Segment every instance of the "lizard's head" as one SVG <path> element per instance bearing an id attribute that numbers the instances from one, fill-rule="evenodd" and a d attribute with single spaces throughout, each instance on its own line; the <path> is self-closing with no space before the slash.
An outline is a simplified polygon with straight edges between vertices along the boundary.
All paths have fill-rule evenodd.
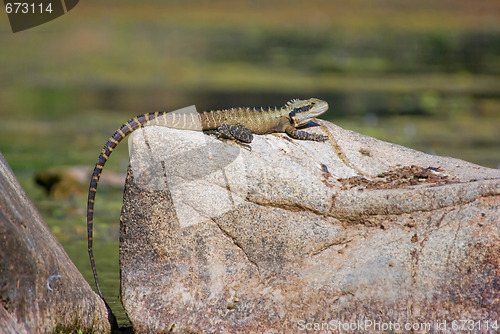
<path id="1" fill-rule="evenodd" d="M 300 100 L 296 99 L 291 101 L 287 103 L 286 107 L 289 111 L 290 122 L 296 127 L 302 126 L 306 124 L 314 118 L 324 113 L 328 110 L 328 103 L 324 101 L 314 98 L 306 100 Z"/>

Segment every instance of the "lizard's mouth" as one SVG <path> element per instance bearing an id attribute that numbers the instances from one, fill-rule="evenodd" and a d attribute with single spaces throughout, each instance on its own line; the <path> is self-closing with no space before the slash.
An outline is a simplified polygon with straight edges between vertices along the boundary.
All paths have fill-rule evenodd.
<path id="1" fill-rule="evenodd" d="M 300 127 L 305 125 L 318 116 L 324 113 L 328 110 L 329 106 L 327 102 L 317 99 L 311 99 L 312 108 L 305 112 L 301 113 L 297 113 L 291 117 L 294 127 Z"/>

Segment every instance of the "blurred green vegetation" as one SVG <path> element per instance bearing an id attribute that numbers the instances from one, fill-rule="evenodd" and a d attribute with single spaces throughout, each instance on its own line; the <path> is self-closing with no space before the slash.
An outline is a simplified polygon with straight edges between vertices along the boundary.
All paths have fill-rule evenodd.
<path id="1" fill-rule="evenodd" d="M 194 103 L 199 110 L 237 106 L 259 106 L 280 105 L 292 98 L 318 97 L 328 101 L 332 107 L 325 118 L 345 128 L 430 153 L 451 156 L 495 168 L 500 162 L 500 5 L 497 1 L 454 0 L 432 1 L 389 0 L 314 1 L 147 1 L 139 3 L 130 0 L 105 2 L 86 0 L 59 19 L 27 31 L 11 34 L 6 15 L 0 17 L 0 148 L 27 192 L 81 271 L 93 286 L 86 248 L 85 198 L 76 197 L 65 202 L 50 200 L 33 182 L 33 173 L 50 167 L 69 165 L 93 166 L 106 139 L 120 124 L 136 114 L 160 110 L 174 110 Z M 104 291 L 114 306 L 118 303 L 118 274 L 117 247 L 121 190 L 104 187 L 98 191 L 96 206 L 96 259 Z M 104 170 L 126 172 L 127 147 L 121 144 Z"/>

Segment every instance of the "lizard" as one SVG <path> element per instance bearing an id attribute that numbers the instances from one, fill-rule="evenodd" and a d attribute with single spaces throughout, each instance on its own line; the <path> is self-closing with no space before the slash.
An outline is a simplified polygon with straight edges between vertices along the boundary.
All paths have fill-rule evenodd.
<path id="1" fill-rule="evenodd" d="M 93 222 L 95 198 L 99 179 L 104 166 L 113 150 L 127 135 L 144 126 L 156 125 L 179 129 L 192 130 L 199 130 L 208 131 L 214 131 L 218 138 L 232 139 L 244 143 L 250 143 L 253 139 L 253 134 L 285 133 L 293 139 L 316 141 L 325 141 L 329 137 L 319 134 L 314 134 L 297 129 L 304 126 L 316 117 L 328 111 L 328 103 L 315 98 L 306 100 L 295 99 L 286 103 L 283 107 L 266 108 L 254 108 L 242 107 L 193 113 L 188 114 L 175 112 L 157 112 L 140 115 L 129 120 L 113 133 L 104 146 L 96 164 L 90 181 L 87 206 L 87 217 L 88 251 L 92 270 L 98 294 L 105 303 L 109 313 L 111 311 L 103 296 L 99 285 L 93 250 Z"/>

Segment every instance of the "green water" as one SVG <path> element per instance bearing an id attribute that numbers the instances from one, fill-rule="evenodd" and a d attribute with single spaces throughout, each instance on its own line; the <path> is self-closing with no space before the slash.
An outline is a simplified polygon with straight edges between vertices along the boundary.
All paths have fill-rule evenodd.
<path id="1" fill-rule="evenodd" d="M 97 260 L 96 266 L 98 271 L 100 286 L 102 292 L 108 304 L 112 309 L 121 327 L 131 326 L 120 301 L 119 288 L 119 278 L 118 245 L 118 241 L 104 240 L 97 239 L 94 248 L 94 254 Z M 88 258 L 82 255 L 87 253 L 87 242 L 83 240 L 72 242 L 64 242 L 63 246 L 70 257 L 80 271 L 96 292 L 93 276 Z"/>

